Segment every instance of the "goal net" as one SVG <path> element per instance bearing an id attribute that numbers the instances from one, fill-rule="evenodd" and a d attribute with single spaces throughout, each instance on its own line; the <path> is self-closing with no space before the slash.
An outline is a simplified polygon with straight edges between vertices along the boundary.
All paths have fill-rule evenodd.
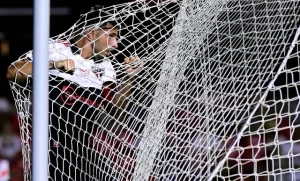
<path id="1" fill-rule="evenodd" d="M 97 9 L 82 15 L 79 21 L 67 31 L 52 38 L 49 43 L 49 60 L 76 59 L 75 63 L 80 62 L 73 73 L 53 69 L 49 71 L 49 180 L 167 180 L 254 180 L 258 181 L 293 180 L 300 180 L 300 123 L 299 110 L 300 60 L 298 55 L 300 30 L 299 25 L 300 2 L 296 0 L 153 0 L 144 1 L 138 1 Z M 17 77 L 10 82 L 20 122 L 25 180 L 31 180 L 32 134 L 32 78 L 39 75 L 26 75 L 21 68 L 16 67 L 25 80 L 20 81 Z M 89 28 L 96 31 L 103 22 L 116 22 L 111 29 L 118 28 L 118 47 L 107 57 L 101 60 L 95 52 L 86 62 L 95 61 L 86 65 L 78 53 L 83 49 L 78 43 L 84 36 L 77 38 Z M 138 55 L 143 62 L 143 69 L 133 77 L 132 82 L 126 79 L 126 65 L 123 58 Z M 19 59 L 29 64 L 34 63 L 31 50 Z M 96 41 L 91 41 L 91 47 L 95 46 Z M 98 17 L 90 17 L 96 13 Z"/>

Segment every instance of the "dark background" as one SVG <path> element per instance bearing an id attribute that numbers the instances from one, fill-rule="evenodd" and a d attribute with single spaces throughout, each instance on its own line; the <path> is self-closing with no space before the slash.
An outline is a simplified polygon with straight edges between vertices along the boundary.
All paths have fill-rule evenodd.
<path id="1" fill-rule="evenodd" d="M 14 61 L 18 59 L 21 55 L 29 50 L 33 49 L 33 18 L 32 14 L 22 15 L 22 8 L 34 8 L 34 1 L 28 1 L 16 0 L 14 1 L 0 1 L 0 54 L 0 82 L 1 86 L 0 91 L 0 97 L 5 97 L 12 101 L 13 99 L 9 85 L 9 84 L 6 78 L 6 71 L 8 66 Z M 107 6 L 129 2 L 134 0 L 95 0 L 77 1 L 79 2 L 68 0 L 50 0 L 50 8 L 67 8 L 68 12 L 63 15 L 52 13 L 50 17 L 50 37 L 54 36 L 66 31 L 69 28 L 78 20 L 80 14 L 87 12 L 90 8 L 92 6 L 99 4 Z M 281 74 L 275 84 L 285 84 L 292 81 L 297 83 L 298 79 L 291 81 L 291 76 L 286 74 Z M 299 62 L 294 60 L 292 61 L 288 61 L 288 67 L 298 67 Z M 4 11 L 9 11 L 13 8 L 19 8 L 19 12 L 16 14 L 10 13 L 5 15 Z M 9 48 L 9 52 L 4 52 L 2 47 L 7 44 Z M 277 28 L 279 32 L 284 31 L 280 28 Z M 295 78 L 299 78 L 298 74 L 293 77 Z M 298 8 L 296 14 L 297 14 L 299 9 Z M 227 48 L 227 45 L 223 46 Z M 228 58 L 225 55 L 224 58 Z"/>
<path id="2" fill-rule="evenodd" d="M 257 32 L 256 28 L 260 26 L 254 21 L 254 17 L 262 19 L 266 22 L 265 17 L 269 17 L 271 13 L 278 13 L 274 7 L 270 12 L 266 12 L 268 15 L 263 14 L 267 1 L 263 3 L 256 4 L 256 10 L 249 13 L 245 10 L 245 17 L 249 16 L 248 21 L 239 22 L 232 20 L 235 18 L 239 19 L 239 16 L 219 16 L 222 17 L 230 17 L 231 19 L 219 19 L 227 25 L 225 28 L 213 33 L 207 37 L 207 42 L 212 43 L 217 39 L 222 43 L 211 46 L 208 52 L 211 56 L 218 55 L 223 49 L 226 54 L 216 61 L 209 64 L 205 67 L 201 69 L 199 62 L 195 60 L 195 64 L 191 70 L 197 70 L 205 72 L 201 70 L 213 70 L 208 66 L 218 65 L 227 60 L 232 60 L 239 61 L 242 59 L 235 59 L 238 55 L 231 57 L 233 53 L 228 51 L 228 47 L 232 47 L 226 37 L 234 37 L 241 40 L 249 41 L 249 47 L 245 47 L 250 53 L 244 55 L 253 57 L 252 52 L 257 52 L 256 58 L 264 60 L 264 64 L 271 64 L 275 58 L 282 59 L 285 52 L 289 47 L 289 43 L 284 44 L 286 47 L 279 47 L 285 42 L 291 42 L 295 32 L 294 28 L 289 30 L 282 27 L 283 23 L 280 20 L 281 18 L 269 25 L 263 26 L 261 33 L 265 27 L 268 37 L 277 37 L 271 39 L 266 49 L 263 45 L 267 43 L 262 41 L 253 43 L 254 37 L 259 35 L 263 41 L 265 33 L 250 34 L 246 39 L 240 32 L 228 31 L 231 28 L 240 26 L 244 23 L 249 27 L 248 32 Z M 33 15 L 21 15 L 22 11 L 17 15 L 4 15 L 3 10 L 11 8 L 33 8 L 33 1 L 0 1 L 0 63 L 0 69 L 0 97 L 5 97 L 12 101 L 14 100 L 5 74 L 8 66 L 17 59 L 24 53 L 33 48 Z M 76 2 L 69 0 L 51 0 L 51 8 L 69 8 L 69 14 L 63 15 L 58 15 L 52 14 L 50 20 L 50 37 L 54 36 L 65 31 L 78 20 L 80 14 L 87 12 L 90 7 L 96 4 L 101 4 L 105 6 L 129 2 L 131 0 L 89 0 Z M 297 84 L 290 87 L 286 86 L 277 91 L 279 99 L 286 99 L 288 96 L 293 97 L 291 94 L 299 96 L 299 88 L 300 72 L 298 68 L 290 73 L 282 73 L 276 81 L 275 85 L 285 84 L 292 82 Z M 195 81 L 192 73 L 190 76 L 182 87 L 186 86 L 183 90 L 192 90 L 192 86 L 196 87 L 200 84 L 201 76 L 197 76 Z M 258 76 L 251 73 L 246 79 L 240 82 L 245 85 L 244 90 L 250 90 L 246 85 L 253 85 L 246 83 L 256 80 L 253 84 L 258 84 L 263 78 L 264 74 L 258 75 L 261 77 L 252 77 L 251 75 Z M 288 61 L 286 68 L 299 67 L 300 63 L 298 57 L 292 58 Z M 299 16 L 300 8 L 290 9 L 294 13 L 295 27 L 299 27 Z M 225 74 L 224 71 L 219 71 L 221 78 L 233 76 L 234 66 L 222 66 L 228 69 L 232 74 Z M 135 117 L 145 117 L 146 113 L 142 113 L 138 109 L 134 115 Z M 264 51 L 273 51 L 273 57 L 264 57 Z M 237 96 L 228 97 L 236 99 L 238 97 L 243 98 L 243 91 L 238 94 L 227 94 Z M 229 111 L 218 115 L 225 117 L 224 115 L 235 115 L 238 113 Z M 230 91 L 235 91 L 229 86 L 236 86 L 236 84 L 228 84 L 222 85 Z M 256 71 L 254 66 L 251 67 L 251 61 L 247 62 L 245 60 L 244 64 L 254 71 Z M 9 46 L 9 52 L 3 51 L 3 47 L 7 42 Z M 261 86 L 253 86 L 258 89 L 254 90 L 264 92 L 264 89 L 258 90 Z M 244 74 L 251 72 L 244 68 Z M 290 36 L 289 40 L 280 40 Z M 224 105 L 219 105 L 215 107 L 227 107 Z M 287 27 L 287 22 L 285 22 L 283 27 Z M 209 80 L 214 80 L 212 74 Z M 223 126 L 219 128 L 228 131 Z M 296 7 L 300 4 L 292 4 Z M 270 28 L 275 31 L 267 31 Z M 245 9 L 249 6 L 243 5 Z M 238 34 L 242 36 L 232 36 Z M 224 90 L 220 91 L 216 90 L 215 92 L 221 92 Z M 191 93 L 187 97 L 195 94 Z M 243 107 L 238 109 L 243 111 Z M 222 118 L 215 117 L 217 120 Z M 178 125 L 177 129 L 182 128 Z M 235 44 L 236 47 L 241 44 Z M 241 69 L 246 66 L 240 66 Z M 215 108 L 213 104 L 211 109 Z M 238 52 L 238 48 L 234 50 Z M 295 50 L 299 50 L 298 46 Z M 235 73 L 234 76 L 239 77 Z M 243 105 L 248 106 L 248 104 Z"/>
<path id="3" fill-rule="evenodd" d="M 33 49 L 33 12 L 28 14 L 24 14 L 24 8 L 31 8 L 33 11 L 34 5 L 34 1 L 20 0 L 16 0 L 14 1 L 0 1 L 0 52 L 0 82 L 1 86 L 0 91 L 0 97 L 5 97 L 12 101 L 13 99 L 10 89 L 9 84 L 6 78 L 6 71 L 8 66 L 14 61 L 18 59 L 21 55 L 29 50 Z M 65 31 L 73 25 L 78 19 L 80 14 L 88 11 L 90 7 L 99 4 L 106 6 L 123 3 L 130 2 L 130 0 L 89 0 L 83 1 L 59 0 L 50 0 L 50 7 L 55 9 L 56 8 L 65 8 L 69 10 L 62 14 L 51 13 L 50 20 L 50 37 L 57 35 Z M 4 45 L 9 45 L 9 52 L 3 50 Z M 11 10 L 18 11 L 15 13 Z M 5 13 L 7 11 L 10 13 Z"/>

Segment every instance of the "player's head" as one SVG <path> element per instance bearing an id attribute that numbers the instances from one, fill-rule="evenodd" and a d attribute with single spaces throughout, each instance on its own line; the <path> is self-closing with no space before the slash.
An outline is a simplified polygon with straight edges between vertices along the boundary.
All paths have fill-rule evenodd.
<path id="1" fill-rule="evenodd" d="M 97 58 L 101 58 L 109 56 L 111 51 L 118 47 L 117 38 L 119 28 L 117 23 L 109 12 L 105 11 L 102 6 L 97 5 L 92 7 L 90 11 L 86 14 L 82 15 L 77 28 L 81 29 L 80 30 L 76 39 L 80 41 L 80 40 L 84 40 L 81 42 L 85 48 L 85 51 L 89 51 L 90 55 Z"/>

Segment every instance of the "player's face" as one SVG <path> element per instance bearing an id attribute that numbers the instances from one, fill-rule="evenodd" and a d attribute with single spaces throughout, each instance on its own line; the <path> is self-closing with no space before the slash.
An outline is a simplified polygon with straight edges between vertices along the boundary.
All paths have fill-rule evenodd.
<path id="1" fill-rule="evenodd" d="M 113 27 L 111 24 L 108 24 L 103 28 L 95 31 L 96 37 L 95 45 L 94 49 L 94 53 L 99 54 L 100 54 L 105 57 L 109 56 L 111 51 L 117 48 L 118 48 L 117 36 L 118 34 L 118 29 Z"/>

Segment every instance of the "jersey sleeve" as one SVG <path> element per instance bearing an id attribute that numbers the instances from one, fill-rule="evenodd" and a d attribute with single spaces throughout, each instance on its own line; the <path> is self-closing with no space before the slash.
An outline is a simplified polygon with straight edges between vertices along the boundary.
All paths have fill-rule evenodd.
<path id="1" fill-rule="evenodd" d="M 72 56 L 73 55 L 70 47 L 70 43 L 67 41 L 60 40 L 56 40 L 50 39 L 49 42 L 48 57 L 49 57 L 47 61 L 56 61 L 66 59 Z M 25 59 L 29 61 L 33 61 L 33 50 L 31 50 L 26 53 L 22 55 L 22 56 L 18 59 L 21 60 Z"/>
<path id="2" fill-rule="evenodd" d="M 47 60 L 42 60 L 43 61 L 48 61 L 46 62 L 53 61 L 57 61 L 67 59 L 73 57 L 74 57 L 74 55 L 71 49 L 70 44 L 68 41 L 58 40 L 49 39 L 48 58 Z M 34 56 L 33 57 L 34 52 L 35 51 L 31 50 L 19 57 L 19 59 L 14 62 L 12 62 L 12 66 L 15 62 L 21 61 L 24 61 L 33 62 Z M 51 69 L 50 71 L 49 69 L 49 74 L 56 75 L 57 75 L 61 72 L 59 70 L 55 69 Z M 42 61 L 41 60 L 37 60 L 40 61 Z"/>

